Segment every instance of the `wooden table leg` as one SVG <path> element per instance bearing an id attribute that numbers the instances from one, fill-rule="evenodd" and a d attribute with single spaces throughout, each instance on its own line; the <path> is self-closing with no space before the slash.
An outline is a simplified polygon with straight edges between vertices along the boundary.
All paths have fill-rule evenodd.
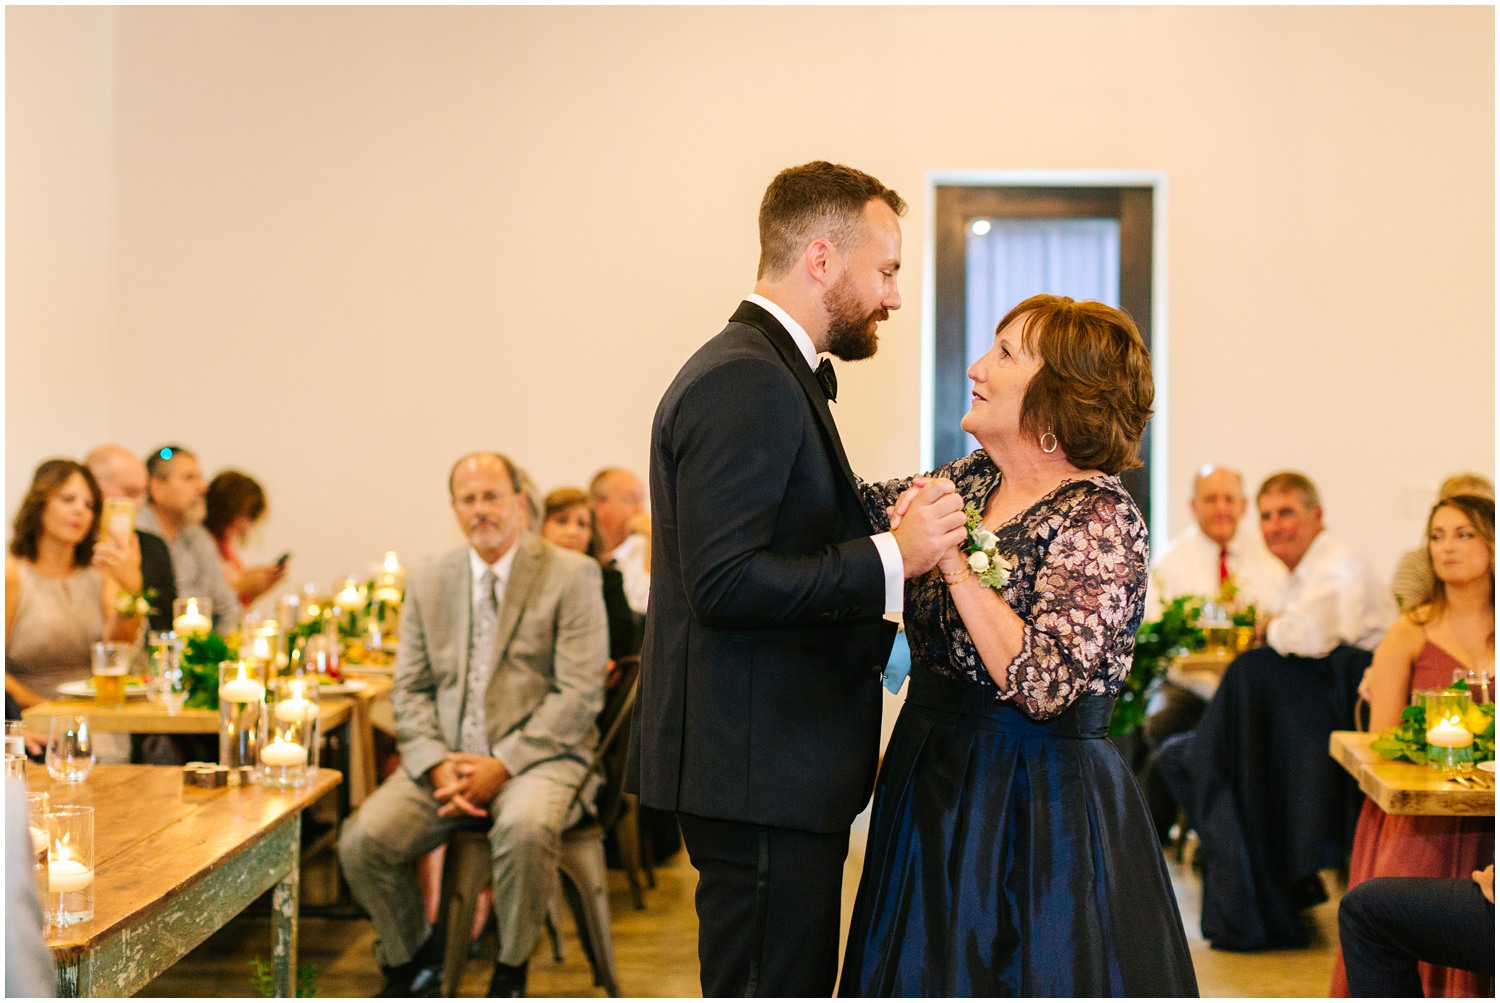
<path id="1" fill-rule="evenodd" d="M 273 890 L 272 916 L 273 924 L 273 983 L 274 995 L 279 998 L 296 998 L 298 935 L 298 905 L 300 890 L 300 839 L 301 819 L 299 815 L 295 821 L 292 839 L 292 859 L 286 872 L 277 882 Z"/>

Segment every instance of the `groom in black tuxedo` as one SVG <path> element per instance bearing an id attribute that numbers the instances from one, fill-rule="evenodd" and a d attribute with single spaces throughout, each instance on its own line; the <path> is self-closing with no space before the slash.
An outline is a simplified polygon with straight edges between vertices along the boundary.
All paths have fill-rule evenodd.
<path id="1" fill-rule="evenodd" d="M 896 532 L 874 535 L 827 403 L 837 395 L 830 362 L 817 363 L 820 351 L 853 361 L 875 354 L 877 324 L 898 308 L 902 198 L 873 177 L 845 166 L 816 162 L 781 171 L 767 190 L 760 209 L 761 254 L 755 291 L 734 313 L 728 325 L 686 363 L 660 402 L 653 421 L 650 484 L 654 522 L 651 590 L 627 785 L 648 806 L 677 812 L 692 862 L 698 870 L 699 954 L 704 995 L 829 996 L 835 984 L 842 876 L 850 823 L 869 800 L 876 771 L 881 702 L 879 681 L 896 629 L 882 614 L 902 610 L 903 578 L 926 572 L 964 536 L 962 503 L 947 481 L 927 485 Z"/>

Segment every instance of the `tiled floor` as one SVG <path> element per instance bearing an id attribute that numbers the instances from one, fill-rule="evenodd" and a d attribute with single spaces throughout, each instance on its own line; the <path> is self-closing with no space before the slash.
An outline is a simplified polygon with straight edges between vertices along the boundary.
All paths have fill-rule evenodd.
<path id="1" fill-rule="evenodd" d="M 698 996 L 695 917 L 692 898 L 697 876 L 682 853 L 657 871 L 657 888 L 648 892 L 645 911 L 631 909 L 623 873 L 610 874 L 616 955 L 623 991 L 632 996 Z M 1326 996 L 1336 940 L 1336 898 L 1308 913 L 1315 945 L 1303 951 L 1235 954 L 1211 950 L 1197 934 L 1200 881 L 1169 854 L 1168 865 L 1187 929 L 1202 994 L 1206 997 Z M 241 996 L 253 993 L 250 976 L 253 959 L 269 957 L 269 918 L 262 913 L 241 916 L 142 992 L 143 996 Z M 325 997 L 365 997 L 379 990 L 382 981 L 369 951 L 374 937 L 367 921 L 305 918 L 301 924 L 300 959 L 315 966 L 317 993 Z M 530 966 L 530 994 L 555 997 L 600 996 L 570 924 L 565 922 L 562 964 L 552 960 L 545 938 Z M 863 855 L 864 832 L 857 826 L 846 873 L 845 912 L 852 903 Z M 490 965 L 479 959 L 469 962 L 459 994 L 479 997 L 487 989 Z M 317 876 L 309 872 L 305 885 L 308 894 L 317 894 Z M 1324 882 L 1334 892 L 1338 885 L 1330 872 Z"/>

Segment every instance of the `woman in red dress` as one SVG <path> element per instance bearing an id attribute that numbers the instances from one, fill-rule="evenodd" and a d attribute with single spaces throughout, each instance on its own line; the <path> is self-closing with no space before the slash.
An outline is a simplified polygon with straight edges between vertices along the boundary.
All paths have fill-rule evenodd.
<path id="1" fill-rule="evenodd" d="M 1397 725 L 1413 691 L 1448 687 L 1458 672 L 1472 670 L 1494 676 L 1494 500 L 1474 495 L 1459 495 L 1440 501 L 1429 515 L 1427 558 L 1435 583 L 1426 601 L 1398 619 L 1383 638 L 1360 690 L 1370 702 L 1370 729 L 1374 733 Z M 1370 877 L 1435 877 L 1464 878 L 1494 861 L 1494 819 L 1388 815 L 1367 799 L 1360 815 L 1350 865 L 1349 888 Z M 1467 971 L 1423 964 L 1420 972 L 1426 997 L 1488 996 L 1488 977 Z M 1336 960 L 1330 995 L 1349 996 L 1341 952 Z"/>

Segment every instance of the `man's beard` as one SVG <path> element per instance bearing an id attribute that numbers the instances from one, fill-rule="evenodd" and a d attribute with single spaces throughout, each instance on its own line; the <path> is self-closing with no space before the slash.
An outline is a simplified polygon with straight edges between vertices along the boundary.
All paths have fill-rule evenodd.
<path id="1" fill-rule="evenodd" d="M 844 361 L 856 361 L 871 357 L 877 352 L 878 343 L 875 324 L 888 318 L 888 311 L 882 308 L 866 313 L 859 307 L 852 283 L 847 273 L 839 282 L 825 292 L 823 303 L 829 319 L 826 341 L 826 351 Z"/>

